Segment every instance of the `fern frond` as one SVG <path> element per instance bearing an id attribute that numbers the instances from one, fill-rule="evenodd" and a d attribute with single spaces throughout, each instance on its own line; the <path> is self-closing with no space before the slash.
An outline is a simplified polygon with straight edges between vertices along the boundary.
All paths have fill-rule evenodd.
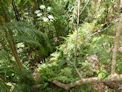
<path id="1" fill-rule="evenodd" d="M 28 23 L 28 22 L 21 21 L 19 22 L 13 21 L 11 22 L 6 24 L 0 31 L 0 33 L 4 33 L 5 32 L 4 27 L 7 27 L 8 29 L 8 31 L 12 31 L 13 32 L 13 36 L 16 42 L 17 43 L 18 43 L 22 42 L 26 44 L 32 48 L 36 48 L 34 47 L 38 48 L 42 55 L 46 55 L 50 52 L 52 51 L 52 45 L 48 37 L 45 33 L 43 33 L 35 28 L 34 29 L 33 25 Z"/>

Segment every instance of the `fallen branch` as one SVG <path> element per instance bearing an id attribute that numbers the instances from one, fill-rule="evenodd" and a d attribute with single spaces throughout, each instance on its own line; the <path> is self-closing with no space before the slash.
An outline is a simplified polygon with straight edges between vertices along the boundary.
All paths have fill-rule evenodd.
<path id="1" fill-rule="evenodd" d="M 79 86 L 84 84 L 93 83 L 103 83 L 114 82 L 118 82 L 122 81 L 122 73 L 121 75 L 115 74 L 108 76 L 108 78 L 104 79 L 99 78 L 99 77 L 85 78 L 82 79 L 68 84 L 65 84 L 56 80 L 53 81 L 54 84 L 66 90 L 70 90 L 68 89 L 72 88 L 76 86 Z"/>

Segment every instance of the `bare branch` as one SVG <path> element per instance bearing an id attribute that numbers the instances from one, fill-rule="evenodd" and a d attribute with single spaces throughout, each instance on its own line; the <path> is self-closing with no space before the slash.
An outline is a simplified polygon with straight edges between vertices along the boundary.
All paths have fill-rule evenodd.
<path id="1" fill-rule="evenodd" d="M 120 75 L 114 74 L 105 79 L 102 79 L 98 77 L 86 78 L 84 78 L 80 80 L 67 84 L 65 84 L 55 80 L 53 82 L 54 84 L 66 90 L 70 90 L 68 89 L 72 88 L 76 86 L 79 86 L 84 84 L 93 83 L 103 83 L 114 82 L 118 82 L 122 81 L 122 74 Z"/>

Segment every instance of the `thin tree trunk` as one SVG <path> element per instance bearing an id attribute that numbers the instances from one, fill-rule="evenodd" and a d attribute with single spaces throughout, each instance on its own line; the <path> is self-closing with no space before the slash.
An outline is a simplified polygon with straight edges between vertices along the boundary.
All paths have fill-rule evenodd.
<path id="1" fill-rule="evenodd" d="M 14 40 L 12 33 L 13 32 L 9 32 L 11 31 L 6 28 L 5 30 L 7 31 L 5 31 L 7 40 L 9 44 L 9 46 L 15 59 L 18 66 L 20 70 L 21 72 L 23 68 L 23 66 L 18 55 L 17 51 Z"/>
<path id="2" fill-rule="evenodd" d="M 118 48 L 119 48 L 120 35 L 122 27 L 122 16 L 120 16 L 118 24 L 116 27 L 116 34 L 114 40 L 114 44 L 112 56 L 112 61 L 111 70 L 111 74 L 112 74 L 116 73 L 116 69 L 117 57 Z"/>

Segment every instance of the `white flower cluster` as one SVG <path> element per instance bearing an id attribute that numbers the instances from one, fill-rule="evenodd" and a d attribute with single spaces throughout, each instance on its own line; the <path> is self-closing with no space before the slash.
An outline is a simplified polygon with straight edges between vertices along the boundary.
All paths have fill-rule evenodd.
<path id="1" fill-rule="evenodd" d="M 45 5 L 40 5 L 40 9 L 45 9 L 46 8 Z"/>
<path id="2" fill-rule="evenodd" d="M 17 43 L 16 48 L 17 46 L 17 52 L 20 53 L 22 52 L 24 47 L 25 47 L 24 43 Z"/>
<path id="3" fill-rule="evenodd" d="M 17 46 L 17 48 L 24 48 L 25 47 L 24 43 L 18 43 Z"/>
<path id="4" fill-rule="evenodd" d="M 50 13 L 52 9 L 49 5 L 46 9 L 46 6 L 44 5 L 40 5 L 39 9 L 40 7 L 40 9 L 35 11 L 36 16 L 37 14 L 38 19 L 44 20 L 42 21 L 44 22 L 53 21 L 54 20 L 54 16 L 50 14 L 48 14 L 49 11 Z M 42 16 L 45 15 L 45 12 L 47 12 L 47 16 Z M 46 10 L 42 12 L 41 10 Z"/>

